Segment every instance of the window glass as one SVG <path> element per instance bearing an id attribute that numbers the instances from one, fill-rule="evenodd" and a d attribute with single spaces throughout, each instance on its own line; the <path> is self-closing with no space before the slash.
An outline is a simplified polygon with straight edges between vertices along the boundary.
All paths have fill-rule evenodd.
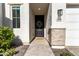
<path id="1" fill-rule="evenodd" d="M 12 6 L 12 14 L 13 24 L 13 28 L 20 28 L 20 6 L 16 7 L 18 6 Z"/>
<path id="2" fill-rule="evenodd" d="M 13 18 L 13 28 L 16 28 L 16 18 Z"/>

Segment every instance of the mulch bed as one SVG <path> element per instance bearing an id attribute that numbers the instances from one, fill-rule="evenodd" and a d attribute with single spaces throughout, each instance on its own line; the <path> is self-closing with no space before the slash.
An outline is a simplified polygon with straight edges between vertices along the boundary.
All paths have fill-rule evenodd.
<path id="1" fill-rule="evenodd" d="M 73 54 L 66 49 L 53 49 L 52 47 L 52 50 L 56 57 L 57 56 L 75 56 Z"/>
<path id="2" fill-rule="evenodd" d="M 16 51 L 19 51 L 13 56 L 24 56 L 24 55 L 27 50 L 29 46 L 30 45 L 25 45 L 17 47 L 16 46 Z"/>

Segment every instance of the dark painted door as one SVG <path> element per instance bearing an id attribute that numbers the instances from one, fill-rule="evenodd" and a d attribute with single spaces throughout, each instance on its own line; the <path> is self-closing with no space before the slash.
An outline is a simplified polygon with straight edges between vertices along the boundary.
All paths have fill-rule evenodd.
<path id="1" fill-rule="evenodd" d="M 44 35 L 44 15 L 35 15 L 35 35 L 38 37 L 43 37 Z"/>

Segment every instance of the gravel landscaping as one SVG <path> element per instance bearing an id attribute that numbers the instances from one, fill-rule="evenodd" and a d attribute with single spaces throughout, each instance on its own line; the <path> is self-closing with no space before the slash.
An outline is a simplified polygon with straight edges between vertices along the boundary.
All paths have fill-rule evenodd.
<path id="1" fill-rule="evenodd" d="M 75 56 L 73 54 L 66 49 L 52 49 L 52 50 L 56 57 L 57 56 Z"/>
<path id="2" fill-rule="evenodd" d="M 27 50 L 29 46 L 30 45 L 25 45 L 17 47 L 16 48 L 17 53 L 13 56 L 24 56 L 24 55 Z"/>

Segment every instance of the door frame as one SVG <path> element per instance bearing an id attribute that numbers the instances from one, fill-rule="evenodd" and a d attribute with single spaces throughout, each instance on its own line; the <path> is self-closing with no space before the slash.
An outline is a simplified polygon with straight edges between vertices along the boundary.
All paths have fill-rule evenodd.
<path id="1" fill-rule="evenodd" d="M 44 15 L 35 15 L 35 17 L 38 16 L 43 16 L 43 36 L 37 36 L 40 37 L 44 37 Z M 36 17 L 35 20 L 35 37 L 37 37 L 36 34 Z"/>

